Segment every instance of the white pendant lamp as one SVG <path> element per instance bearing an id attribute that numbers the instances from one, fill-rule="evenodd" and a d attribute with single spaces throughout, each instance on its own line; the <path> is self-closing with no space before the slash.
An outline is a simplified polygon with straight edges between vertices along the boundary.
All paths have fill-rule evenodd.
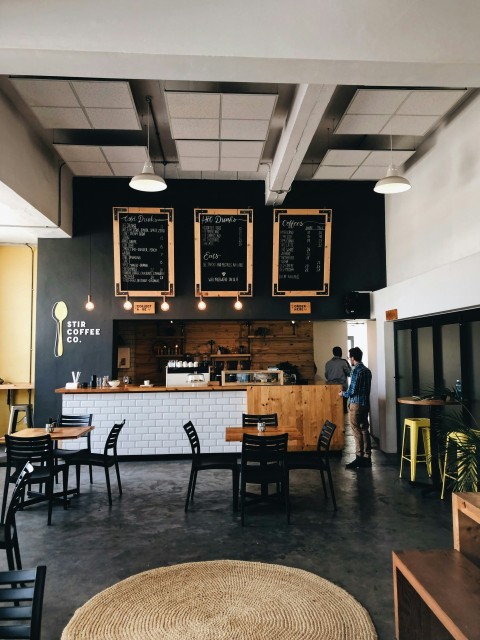
<path id="1" fill-rule="evenodd" d="M 399 175 L 398 169 L 393 162 L 393 156 L 392 135 L 390 134 L 391 149 L 392 161 L 389 166 L 387 171 L 387 175 L 376 183 L 374 189 L 375 192 L 383 194 L 394 194 L 403 192 L 409 190 L 411 186 L 410 182 L 405 178 Z"/>
<path id="2" fill-rule="evenodd" d="M 165 180 L 154 172 L 153 166 L 150 158 L 149 141 L 150 113 L 150 108 L 151 99 L 148 95 L 146 99 L 148 105 L 147 122 L 147 146 L 148 158 L 144 165 L 142 172 L 131 179 L 129 185 L 132 188 L 139 191 L 148 192 L 157 192 L 165 190 L 167 187 Z"/>

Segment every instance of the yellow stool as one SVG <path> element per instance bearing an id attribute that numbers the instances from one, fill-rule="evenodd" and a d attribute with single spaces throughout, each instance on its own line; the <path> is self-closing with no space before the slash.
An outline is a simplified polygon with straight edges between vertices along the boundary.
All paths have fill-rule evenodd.
<path id="1" fill-rule="evenodd" d="M 430 420 L 426 418 L 405 418 L 402 441 L 401 461 L 399 478 L 402 478 L 403 463 L 404 459 L 410 462 L 411 477 L 411 481 L 414 482 L 416 477 L 416 468 L 417 462 L 426 462 L 428 475 L 432 476 L 431 461 L 430 430 Z M 424 446 L 425 453 L 421 454 L 417 453 L 419 431 L 421 430 Z M 408 456 L 405 452 L 405 442 L 407 434 L 407 429 L 410 429 L 410 448 Z"/>
<path id="2" fill-rule="evenodd" d="M 441 499 L 444 498 L 446 479 L 447 477 L 456 480 L 457 476 L 455 472 L 457 467 L 461 467 L 464 462 L 458 458 L 458 451 L 457 454 L 457 464 L 454 470 L 448 468 L 448 456 L 449 450 L 451 451 L 453 442 L 456 448 L 459 445 L 466 445 L 468 442 L 468 436 L 463 432 L 451 432 L 447 435 L 446 444 L 444 462 L 442 473 L 442 486 Z M 472 491 L 478 491 L 478 478 L 476 482 Z M 479 436 L 480 432 L 475 431 L 476 435 Z M 473 449 L 474 445 L 472 443 L 471 448 Z"/>

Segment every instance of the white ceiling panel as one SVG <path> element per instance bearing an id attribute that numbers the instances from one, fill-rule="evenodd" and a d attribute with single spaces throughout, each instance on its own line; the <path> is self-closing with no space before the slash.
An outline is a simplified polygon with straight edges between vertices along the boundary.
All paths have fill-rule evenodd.
<path id="1" fill-rule="evenodd" d="M 386 115 L 350 115 L 346 114 L 341 120 L 334 132 L 336 134 L 379 134 L 388 121 L 390 116 Z"/>
<path id="2" fill-rule="evenodd" d="M 91 125 L 81 108 L 45 107 L 31 107 L 33 111 L 43 127 L 47 129 L 53 129 L 57 128 L 64 129 L 92 129 Z"/>
<path id="3" fill-rule="evenodd" d="M 177 140 L 176 145 L 179 156 L 184 157 L 214 157 L 218 158 L 220 150 L 220 145 L 219 141 L 211 140 Z"/>
<path id="4" fill-rule="evenodd" d="M 263 120 L 270 120 L 276 103 L 277 96 L 273 94 L 257 95 L 259 94 L 222 94 L 222 119 L 240 119 Z"/>
<path id="5" fill-rule="evenodd" d="M 68 81 L 64 80 L 41 80 L 25 78 L 13 78 L 12 82 L 27 104 L 32 107 L 50 106 L 53 107 L 75 107 L 80 106 L 77 98 Z"/>
<path id="6" fill-rule="evenodd" d="M 144 163 L 148 158 L 147 148 L 142 146 L 135 147 L 121 146 L 102 146 L 101 149 L 106 159 L 111 163 L 135 162 Z"/>
<path id="7" fill-rule="evenodd" d="M 218 158 L 205 158 L 185 157 L 180 159 L 181 168 L 182 170 L 193 171 L 217 171 L 219 167 L 219 162 Z"/>
<path id="8" fill-rule="evenodd" d="M 397 110 L 410 93 L 410 90 L 374 90 L 362 89 L 357 91 L 352 101 L 347 109 L 346 113 L 351 114 L 383 114 L 390 115 L 396 112 Z"/>
<path id="9" fill-rule="evenodd" d="M 67 163 L 73 161 L 105 162 L 105 159 L 99 146 L 75 145 L 70 145 L 54 144 L 53 146 L 59 154 Z"/>
<path id="10" fill-rule="evenodd" d="M 246 157 L 259 159 L 262 153 L 264 143 L 260 141 L 229 141 L 221 141 L 221 157 Z"/>
<path id="11" fill-rule="evenodd" d="M 141 127 L 136 111 L 132 109 L 114 109 L 92 108 L 85 109 L 94 129 L 115 130 L 113 129 L 126 130 L 139 130 Z"/>
<path id="12" fill-rule="evenodd" d="M 357 166 L 365 160 L 370 152 L 367 150 L 346 150 L 328 150 L 321 163 L 322 165 L 337 166 Z"/>
<path id="13" fill-rule="evenodd" d="M 353 173 L 350 179 L 353 180 L 372 180 L 376 181 L 386 176 L 387 170 L 387 166 L 383 167 L 378 167 L 368 166 L 362 165 Z"/>
<path id="14" fill-rule="evenodd" d="M 85 81 L 72 81 L 71 84 L 82 105 L 86 107 L 108 108 L 117 109 L 121 108 L 130 109 L 135 109 L 133 99 L 128 82 Z"/>
<path id="15" fill-rule="evenodd" d="M 171 128 L 173 139 L 219 139 L 219 120 L 213 119 L 198 119 L 176 118 L 171 118 Z"/>
<path id="16" fill-rule="evenodd" d="M 220 170 L 225 171 L 256 171 L 258 167 L 259 160 L 255 158 L 228 158 L 222 157 L 220 160 Z"/>
<path id="17" fill-rule="evenodd" d="M 102 163 L 88 162 L 70 162 L 69 166 L 73 173 L 77 176 L 111 176 L 112 172 L 109 166 L 106 162 Z"/>
<path id="18" fill-rule="evenodd" d="M 444 90 L 440 91 L 434 90 L 420 90 L 416 91 L 412 91 L 406 101 L 402 104 L 397 113 L 401 115 L 435 115 L 440 116 L 445 114 L 466 93 L 466 90 Z"/>
<path id="19" fill-rule="evenodd" d="M 317 180 L 348 180 L 352 174 L 356 167 L 348 167 L 326 166 L 320 166 L 317 170 L 312 177 L 312 179 Z"/>
<path id="20" fill-rule="evenodd" d="M 138 174 L 142 172 L 144 162 L 130 162 L 132 163 L 124 162 L 111 162 L 109 163 L 114 175 L 119 177 L 122 176 L 126 176 L 131 177 Z M 158 174 L 163 176 L 163 170 Z M 158 173 L 158 171 L 155 172 Z"/>
<path id="21" fill-rule="evenodd" d="M 369 166 L 386 167 L 393 161 L 394 165 L 400 166 L 406 162 L 415 152 L 415 150 L 394 150 L 393 152 L 387 151 L 372 151 L 364 162 L 362 166 Z"/>
<path id="22" fill-rule="evenodd" d="M 438 116 L 404 116 L 396 115 L 391 117 L 387 125 L 382 129 L 381 133 L 385 134 L 400 135 L 406 135 L 423 136 L 438 120 Z"/>
<path id="23" fill-rule="evenodd" d="M 165 92 L 165 95 L 170 116 L 170 118 L 220 118 L 220 94 L 216 93 L 184 92 Z"/>
<path id="24" fill-rule="evenodd" d="M 234 140 L 265 140 L 268 132 L 269 124 L 269 120 L 221 120 L 221 139 L 225 140 L 229 139 Z"/>

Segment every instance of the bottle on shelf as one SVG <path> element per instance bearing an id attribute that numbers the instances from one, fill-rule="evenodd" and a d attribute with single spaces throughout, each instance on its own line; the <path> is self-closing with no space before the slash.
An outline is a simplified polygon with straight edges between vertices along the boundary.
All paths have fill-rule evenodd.
<path id="1" fill-rule="evenodd" d="M 456 400 L 461 401 L 462 399 L 462 385 L 461 380 L 457 379 L 455 385 L 455 392 Z"/>

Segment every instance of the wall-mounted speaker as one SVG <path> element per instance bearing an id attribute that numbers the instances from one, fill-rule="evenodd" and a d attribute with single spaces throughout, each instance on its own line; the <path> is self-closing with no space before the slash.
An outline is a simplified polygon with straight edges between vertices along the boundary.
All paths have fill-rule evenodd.
<path id="1" fill-rule="evenodd" d="M 359 292 L 351 291 L 345 297 L 345 312 L 347 317 L 357 319 L 370 319 L 370 294 L 367 292 Z"/>

